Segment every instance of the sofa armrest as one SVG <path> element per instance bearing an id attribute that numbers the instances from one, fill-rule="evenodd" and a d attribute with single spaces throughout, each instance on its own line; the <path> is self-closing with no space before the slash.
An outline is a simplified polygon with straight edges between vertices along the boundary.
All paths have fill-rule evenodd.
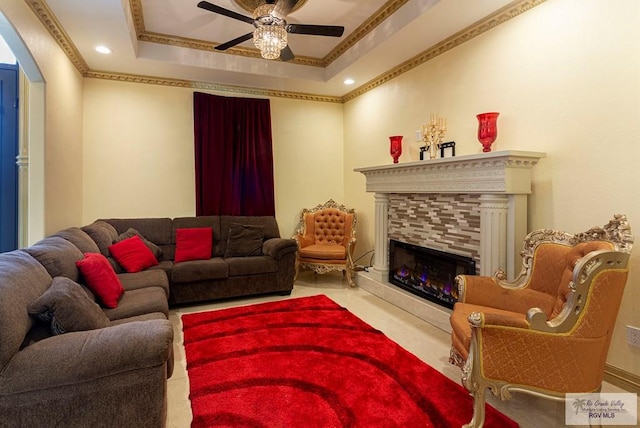
<path id="1" fill-rule="evenodd" d="M 42 340 L 19 351 L 4 369 L 0 377 L 0 394 L 13 394 L 60 386 L 68 387 L 72 385 L 127 372 L 164 365 L 172 355 L 173 330 L 169 320 L 148 320 L 128 323 L 95 330 L 68 333 Z"/>
<path id="2" fill-rule="evenodd" d="M 271 257 L 277 260 L 281 259 L 284 256 L 293 252 L 297 251 L 298 245 L 294 239 L 272 238 L 265 241 L 262 248 L 263 254 Z"/>

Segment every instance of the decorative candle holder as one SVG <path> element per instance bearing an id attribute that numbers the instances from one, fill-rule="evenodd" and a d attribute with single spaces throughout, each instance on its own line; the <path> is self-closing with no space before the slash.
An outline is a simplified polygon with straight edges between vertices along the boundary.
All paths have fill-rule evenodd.
<path id="1" fill-rule="evenodd" d="M 487 113 L 483 113 L 476 115 L 479 123 L 478 128 L 478 139 L 483 147 L 483 152 L 491 152 L 491 146 L 495 141 L 497 137 L 497 119 L 500 113 L 496 112 L 489 112 Z"/>
<path id="2" fill-rule="evenodd" d="M 393 163 L 398 163 L 400 157 L 402 153 L 402 142 L 403 136 L 391 136 L 389 137 L 390 141 L 390 153 L 393 159 Z"/>
<path id="3" fill-rule="evenodd" d="M 437 156 L 437 152 L 443 140 L 447 129 L 446 120 L 445 118 L 438 117 L 437 114 L 431 114 L 429 122 L 422 126 L 422 139 L 429 152 L 429 158 L 434 160 Z"/>

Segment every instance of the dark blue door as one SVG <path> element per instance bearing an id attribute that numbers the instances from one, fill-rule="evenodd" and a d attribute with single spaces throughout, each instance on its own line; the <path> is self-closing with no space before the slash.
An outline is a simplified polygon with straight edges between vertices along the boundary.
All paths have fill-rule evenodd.
<path id="1" fill-rule="evenodd" d="M 0 253 L 16 249 L 18 245 L 18 168 L 16 162 L 18 152 L 18 65 L 0 64 Z"/>

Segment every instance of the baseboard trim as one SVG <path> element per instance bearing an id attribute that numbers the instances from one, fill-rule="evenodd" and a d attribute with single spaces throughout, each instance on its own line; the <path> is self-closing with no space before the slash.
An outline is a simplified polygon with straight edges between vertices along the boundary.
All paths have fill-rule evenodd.
<path id="1" fill-rule="evenodd" d="M 605 381 L 630 392 L 640 393 L 640 377 L 617 367 L 605 363 L 604 380 Z"/>

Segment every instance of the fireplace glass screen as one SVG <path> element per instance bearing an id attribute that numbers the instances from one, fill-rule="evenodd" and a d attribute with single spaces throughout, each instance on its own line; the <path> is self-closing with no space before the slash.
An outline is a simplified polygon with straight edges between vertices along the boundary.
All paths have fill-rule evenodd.
<path id="1" fill-rule="evenodd" d="M 458 297 L 454 281 L 456 275 L 460 274 L 475 275 L 475 261 L 470 258 L 431 249 L 394 240 L 390 240 L 389 279 L 391 283 L 412 293 L 446 307 L 452 308 Z"/>

